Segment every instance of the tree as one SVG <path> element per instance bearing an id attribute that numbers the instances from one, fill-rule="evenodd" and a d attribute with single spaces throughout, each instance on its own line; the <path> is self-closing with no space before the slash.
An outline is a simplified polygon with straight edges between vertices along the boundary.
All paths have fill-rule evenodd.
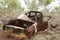
<path id="1" fill-rule="evenodd" d="M 50 12 L 53 13 L 55 14 L 56 13 L 60 14 L 60 5 L 59 7 L 56 7 Z"/>
<path id="2" fill-rule="evenodd" d="M 40 5 L 42 5 L 46 6 L 50 4 L 52 0 L 38 0 Z"/>
<path id="3" fill-rule="evenodd" d="M 28 0 L 24 0 L 26 5 L 28 6 L 26 7 L 30 10 L 39 10 L 39 7 L 45 6 L 44 7 L 45 12 L 47 10 L 46 7 L 47 6 L 51 3 L 52 0 L 31 0 L 31 2 Z M 38 3 L 35 2 L 38 1 Z"/>
<path id="4" fill-rule="evenodd" d="M 18 0 L 1 0 L 1 2 L 0 2 L 4 13 L 1 13 L 4 15 L 5 13 L 5 16 L 10 17 L 12 18 L 14 14 L 14 17 L 17 17 L 20 13 L 24 11 L 24 7 L 23 9 L 20 5 L 22 5 L 18 3 Z M 7 9 L 6 7 L 7 5 Z"/>
<path id="5" fill-rule="evenodd" d="M 5 15 L 4 11 L 6 7 L 5 8 L 5 4 L 3 0 L 0 0 L 0 15 L 3 16 Z"/>
<path id="6" fill-rule="evenodd" d="M 38 9 L 39 8 L 37 2 L 36 4 L 36 0 L 32 0 L 31 2 L 28 0 L 24 0 L 26 5 L 28 6 L 26 7 L 30 10 L 28 11 L 37 11 Z"/>

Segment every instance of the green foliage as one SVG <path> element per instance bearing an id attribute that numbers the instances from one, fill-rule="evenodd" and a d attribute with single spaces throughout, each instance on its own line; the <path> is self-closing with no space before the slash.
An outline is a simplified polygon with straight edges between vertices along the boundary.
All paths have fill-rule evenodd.
<path id="1" fill-rule="evenodd" d="M 55 7 L 52 12 L 53 13 L 59 13 L 60 15 L 60 5 L 59 7 Z"/>
<path id="2" fill-rule="evenodd" d="M 39 9 L 40 6 L 44 6 L 46 8 L 46 6 L 50 4 L 52 0 L 32 0 L 31 2 L 28 0 L 24 0 L 26 5 L 29 7 L 26 7 L 30 10 L 35 10 L 35 11 Z M 38 3 L 35 2 L 38 1 Z M 47 9 L 45 9 L 45 10 L 46 10 Z"/>
<path id="3" fill-rule="evenodd" d="M 52 0 L 38 0 L 39 2 L 39 4 L 47 6 L 47 5 L 51 3 Z"/>
<path id="4" fill-rule="evenodd" d="M 11 10 L 15 9 L 16 8 L 18 4 L 17 5 L 17 0 L 4 0 L 7 5 L 8 5 L 8 9 Z"/>
<path id="5" fill-rule="evenodd" d="M 32 0 L 31 2 L 28 0 L 24 0 L 26 5 L 29 7 L 26 7 L 30 10 L 28 11 L 37 11 L 38 9 L 39 8 L 37 2 L 36 4 L 36 0 Z"/>
<path id="6" fill-rule="evenodd" d="M 45 6 L 46 5 L 50 4 L 52 0 L 46 0 L 45 2 Z"/>
<path id="7" fill-rule="evenodd" d="M 22 8 L 20 3 L 18 3 L 18 0 L 1 0 L 0 3 L 0 18 L 3 14 L 3 17 L 5 15 L 6 16 L 13 17 L 13 14 L 15 18 L 16 17 L 21 13 L 24 12 L 24 8 Z M 53 0 L 31 0 L 31 3 L 30 0 L 24 0 L 25 4 L 26 4 L 28 9 L 30 9 L 27 11 L 37 11 L 38 10 L 40 6 L 44 6 L 44 11 L 47 12 L 49 11 L 46 9 L 46 5 L 47 7 L 51 2 Z M 54 10 L 58 12 L 60 12 L 60 11 L 59 11 L 60 7 L 59 8 L 58 7 L 54 9 Z M 38 1 L 38 3 L 35 2 Z M 6 7 L 7 4 L 7 9 Z M 53 12 L 54 12 L 54 11 L 53 10 Z"/>
<path id="8" fill-rule="evenodd" d="M 35 0 L 32 0 L 32 1 L 29 6 L 30 11 L 31 10 L 35 10 L 34 11 L 38 10 L 38 5 Z"/>
<path id="9" fill-rule="evenodd" d="M 30 5 L 31 2 L 28 0 L 24 0 L 24 1 L 26 5 Z"/>
<path id="10" fill-rule="evenodd" d="M 0 3 L 1 4 L 0 8 L 2 11 L 2 13 L 0 13 L 1 16 L 4 15 L 7 17 L 9 17 L 13 18 L 14 15 L 15 19 L 18 15 L 24 11 L 24 7 L 23 9 L 20 4 L 19 5 L 18 0 L 1 0 Z M 7 5 L 7 8 L 4 6 Z M 2 10 L 1 8 L 2 6 Z"/>

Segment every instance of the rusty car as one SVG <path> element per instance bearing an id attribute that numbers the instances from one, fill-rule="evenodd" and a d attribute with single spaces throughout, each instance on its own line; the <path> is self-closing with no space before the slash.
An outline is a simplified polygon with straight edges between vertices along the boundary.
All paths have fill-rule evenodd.
<path id="1" fill-rule="evenodd" d="M 4 24 L 3 28 L 3 32 L 7 34 L 9 36 L 10 35 L 11 37 L 11 35 L 17 38 L 21 39 L 22 38 L 23 40 L 24 37 L 27 38 L 31 38 L 31 37 L 33 34 L 39 32 L 37 31 L 42 31 L 48 28 L 48 21 L 50 20 L 51 16 L 47 16 L 49 19 L 47 21 L 43 21 L 44 17 L 42 12 L 36 11 L 30 11 L 24 14 L 22 14 L 15 19 L 14 20 L 10 20 L 7 24 Z M 24 35 L 25 36 L 23 36 L 23 35 Z"/>

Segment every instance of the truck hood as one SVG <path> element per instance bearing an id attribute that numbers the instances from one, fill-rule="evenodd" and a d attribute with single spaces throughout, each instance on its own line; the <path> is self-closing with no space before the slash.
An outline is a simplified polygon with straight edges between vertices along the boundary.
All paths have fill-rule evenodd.
<path id="1" fill-rule="evenodd" d="M 34 23 L 36 21 L 34 21 L 26 15 L 24 14 L 21 15 L 16 18 L 22 20 L 32 22 Z"/>

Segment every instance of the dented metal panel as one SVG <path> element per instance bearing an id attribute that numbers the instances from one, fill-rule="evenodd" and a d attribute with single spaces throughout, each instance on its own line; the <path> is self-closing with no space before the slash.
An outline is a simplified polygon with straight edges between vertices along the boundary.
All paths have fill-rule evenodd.
<path id="1" fill-rule="evenodd" d="M 23 14 L 18 17 L 16 18 L 18 19 L 27 21 L 32 22 L 36 22 L 34 21 L 28 17 L 26 16 L 28 15 Z"/>
<path id="2" fill-rule="evenodd" d="M 36 32 L 41 31 L 47 29 L 48 25 L 48 21 L 50 20 L 46 21 L 43 21 L 43 14 L 41 12 L 35 11 L 30 11 L 29 13 L 28 11 L 28 16 L 26 12 L 26 14 L 23 14 L 17 17 L 18 18 L 14 20 L 10 20 L 9 23 L 4 25 L 3 28 L 4 31 L 6 27 L 6 25 L 13 25 L 15 29 L 16 28 L 20 28 L 19 29 L 23 28 L 24 30 L 23 29 L 22 32 L 28 37 L 26 38 L 31 38 L 32 34 L 34 34 Z M 19 33 L 21 31 L 21 30 L 20 29 Z M 32 15 L 33 12 L 34 15 Z M 49 19 L 50 19 L 50 18 L 49 17 Z M 13 31 L 13 30 L 12 29 L 12 31 Z"/>

